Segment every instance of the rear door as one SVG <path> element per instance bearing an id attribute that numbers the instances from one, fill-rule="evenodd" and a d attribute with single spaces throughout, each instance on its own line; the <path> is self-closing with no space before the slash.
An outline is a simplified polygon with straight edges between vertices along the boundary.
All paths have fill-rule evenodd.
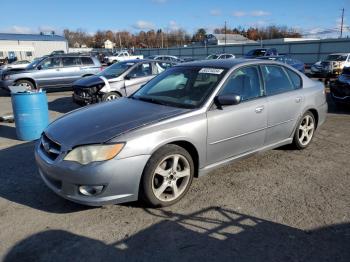
<path id="1" fill-rule="evenodd" d="M 283 66 L 277 65 L 262 65 L 261 68 L 265 86 L 267 99 L 267 110 L 268 128 L 266 134 L 266 139 L 265 144 L 267 145 L 282 141 L 288 138 L 292 135 L 297 122 L 302 112 L 304 98 L 302 92 L 302 81 L 300 76 L 293 71 Z"/>
<path id="2" fill-rule="evenodd" d="M 143 63 L 137 64 L 127 75 L 125 82 L 125 87 L 126 95 L 128 96 L 132 94 L 137 91 L 140 87 L 154 77 L 157 73 L 155 67 L 153 66 L 154 62 L 145 62 Z"/>
<path id="3" fill-rule="evenodd" d="M 64 85 L 70 86 L 76 80 L 81 78 L 82 74 L 82 63 L 80 57 L 75 57 L 71 56 L 73 57 L 62 57 L 62 66 L 63 66 L 61 70 L 63 82 Z"/>
<path id="4" fill-rule="evenodd" d="M 224 85 L 223 89 L 218 93 L 221 95 L 236 94 L 241 96 L 242 102 L 237 105 L 227 106 L 220 108 L 214 108 L 207 112 L 208 129 L 207 144 L 207 160 L 210 164 L 225 160 L 231 157 L 237 156 L 261 147 L 264 145 L 265 134 L 267 125 L 266 100 L 260 75 L 258 66 L 248 66 L 235 70 Z"/>

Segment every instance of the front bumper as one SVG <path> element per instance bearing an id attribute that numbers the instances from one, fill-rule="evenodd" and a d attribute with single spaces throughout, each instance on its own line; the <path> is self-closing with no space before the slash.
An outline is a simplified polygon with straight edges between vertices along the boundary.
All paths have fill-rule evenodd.
<path id="1" fill-rule="evenodd" d="M 139 186 L 143 170 L 150 156 L 148 155 L 142 155 L 121 159 L 114 159 L 107 161 L 91 163 L 87 165 L 81 165 L 77 163 L 68 161 L 52 161 L 40 150 L 40 143 L 37 143 L 35 150 L 35 157 L 41 178 L 50 189 L 60 196 L 71 201 L 82 204 L 92 206 L 100 206 L 108 204 L 114 204 L 133 201 L 138 199 Z M 100 194 L 92 196 L 86 196 L 81 194 L 78 189 L 80 185 L 103 185 L 104 189 Z"/>
<path id="2" fill-rule="evenodd" d="M 13 85 L 14 83 L 14 81 L 12 80 L 0 80 L 0 87 L 1 89 L 5 89 L 5 90 L 9 91 L 9 88 L 8 87 Z"/>

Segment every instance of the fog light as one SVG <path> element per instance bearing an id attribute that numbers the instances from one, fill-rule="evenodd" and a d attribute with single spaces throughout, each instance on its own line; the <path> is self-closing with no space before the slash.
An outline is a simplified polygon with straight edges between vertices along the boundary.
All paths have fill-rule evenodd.
<path id="1" fill-rule="evenodd" d="M 101 193 L 104 187 L 104 186 L 100 185 L 102 186 L 90 186 L 84 185 L 86 186 L 79 186 L 79 193 L 86 196 L 93 196 L 98 194 Z"/>

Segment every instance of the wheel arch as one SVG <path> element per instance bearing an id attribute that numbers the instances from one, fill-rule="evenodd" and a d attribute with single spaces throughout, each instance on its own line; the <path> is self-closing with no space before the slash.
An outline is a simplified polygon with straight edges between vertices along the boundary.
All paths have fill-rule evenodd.
<path id="1" fill-rule="evenodd" d="M 195 170 L 194 176 L 197 177 L 198 177 L 199 170 L 200 158 L 198 151 L 195 145 L 191 142 L 185 139 L 175 139 L 177 140 L 167 141 L 158 145 L 151 153 L 152 156 L 154 153 L 155 152 L 164 146 L 170 144 L 176 145 L 181 147 L 185 149 L 191 156 L 194 163 L 195 168 L 194 172 Z"/>
<path id="2" fill-rule="evenodd" d="M 15 80 L 14 83 L 18 83 L 17 82 L 25 80 L 31 82 L 34 86 L 36 89 L 38 85 L 37 84 L 35 80 L 31 78 L 27 77 L 23 77 L 25 78 L 20 78 Z"/>

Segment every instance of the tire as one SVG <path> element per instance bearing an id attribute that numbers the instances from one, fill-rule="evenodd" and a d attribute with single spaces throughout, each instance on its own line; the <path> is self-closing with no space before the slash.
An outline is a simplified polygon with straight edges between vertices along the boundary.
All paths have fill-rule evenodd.
<path id="1" fill-rule="evenodd" d="M 152 155 L 145 167 L 142 177 L 140 187 L 140 200 L 152 207 L 163 207 L 172 205 L 179 201 L 189 190 L 194 174 L 194 164 L 191 155 L 183 148 L 173 144 L 169 144 L 161 148 Z M 177 158 L 177 163 L 175 171 L 174 169 L 174 162 Z"/>
<path id="2" fill-rule="evenodd" d="M 293 141 L 293 145 L 298 149 L 300 150 L 304 149 L 309 146 L 314 136 L 315 128 L 316 130 L 316 123 L 314 115 L 309 111 L 307 111 L 298 122 L 294 135 Z"/>
<path id="3" fill-rule="evenodd" d="M 28 80 L 18 80 L 17 82 L 16 80 L 15 86 L 25 86 L 28 91 L 31 91 L 36 89 L 35 85 L 30 81 Z"/>
<path id="4" fill-rule="evenodd" d="M 121 95 L 115 92 L 109 92 L 105 94 L 102 97 L 102 101 L 105 102 L 111 101 L 114 100 L 121 98 Z"/>

